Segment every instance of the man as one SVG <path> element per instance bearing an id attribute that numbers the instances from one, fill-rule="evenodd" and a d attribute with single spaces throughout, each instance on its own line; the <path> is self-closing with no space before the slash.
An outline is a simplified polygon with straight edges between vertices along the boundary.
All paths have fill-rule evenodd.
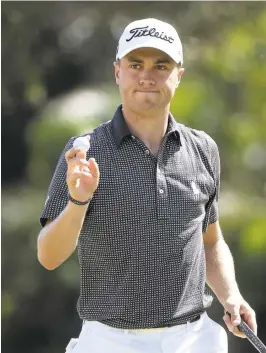
<path id="1" fill-rule="evenodd" d="M 241 314 L 252 330 L 257 331 L 255 313 L 241 296 L 235 278 L 232 256 L 223 238 L 218 219 L 218 201 L 220 170 L 218 148 L 214 141 L 204 132 L 189 128 L 175 121 L 169 111 L 171 100 L 184 72 L 182 46 L 176 30 L 169 24 L 153 19 L 145 19 L 128 24 L 120 39 L 114 65 L 116 82 L 119 86 L 122 102 L 111 121 L 99 126 L 90 134 L 90 148 L 88 152 L 80 148 L 73 148 L 74 137 L 69 140 L 60 158 L 48 192 L 48 196 L 41 218 L 42 229 L 38 239 L 38 258 L 42 265 L 50 270 L 59 266 L 74 252 L 77 243 L 81 273 L 80 297 L 78 303 L 78 312 L 84 323 L 79 339 L 73 349 L 72 353 L 160 353 L 227 353 L 227 336 L 224 329 L 207 316 L 206 311 L 211 306 L 212 298 L 206 290 L 206 281 L 230 316 L 225 315 L 224 320 L 229 330 L 237 336 L 244 337 L 236 328 Z"/>

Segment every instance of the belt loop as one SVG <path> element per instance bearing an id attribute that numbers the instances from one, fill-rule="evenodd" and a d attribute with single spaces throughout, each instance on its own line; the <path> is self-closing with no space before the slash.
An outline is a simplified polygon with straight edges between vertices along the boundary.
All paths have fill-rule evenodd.
<path id="1" fill-rule="evenodd" d="M 186 331 L 189 332 L 191 331 L 191 323 L 188 321 L 186 324 Z"/>

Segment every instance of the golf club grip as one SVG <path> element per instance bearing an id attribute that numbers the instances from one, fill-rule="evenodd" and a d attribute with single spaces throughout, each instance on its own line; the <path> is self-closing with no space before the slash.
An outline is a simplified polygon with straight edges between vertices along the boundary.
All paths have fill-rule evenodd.
<path id="1" fill-rule="evenodd" d="M 255 334 L 251 328 L 242 320 L 241 319 L 241 323 L 237 326 L 240 331 L 244 333 L 247 337 L 247 338 L 254 346 L 260 353 L 266 353 L 266 347 L 262 342 Z"/>
<path id="2" fill-rule="evenodd" d="M 242 318 L 241 317 L 241 322 L 237 327 L 239 330 L 245 334 L 247 338 L 260 353 L 266 353 L 266 347 L 262 342 L 255 334 L 251 328 L 244 322 Z M 230 313 L 228 311 L 227 314 L 231 317 Z"/>

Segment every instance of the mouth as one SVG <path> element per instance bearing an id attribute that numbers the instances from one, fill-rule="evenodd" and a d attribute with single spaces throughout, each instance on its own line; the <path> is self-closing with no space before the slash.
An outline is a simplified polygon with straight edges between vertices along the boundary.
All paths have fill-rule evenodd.
<path id="1" fill-rule="evenodd" d="M 144 90 L 136 90 L 136 92 L 145 93 L 160 93 L 158 91 Z"/>

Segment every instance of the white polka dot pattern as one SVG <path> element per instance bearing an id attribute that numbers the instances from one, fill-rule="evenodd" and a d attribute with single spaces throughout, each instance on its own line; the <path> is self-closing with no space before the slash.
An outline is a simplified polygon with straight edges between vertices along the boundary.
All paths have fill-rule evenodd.
<path id="1" fill-rule="evenodd" d="M 100 183 L 89 206 L 78 242 L 78 252 L 81 272 L 80 295 L 77 307 L 80 317 L 85 320 L 95 320 L 117 328 L 130 329 L 156 327 L 177 323 L 183 323 L 194 318 L 211 305 L 212 299 L 205 286 L 205 258 L 202 232 L 206 231 L 208 224 L 216 222 L 218 218 L 218 198 L 220 170 L 218 148 L 214 141 L 206 134 L 177 123 L 170 114 L 168 128 L 156 159 L 151 152 L 147 154 L 147 147 L 136 137 L 131 135 L 123 118 L 120 105 L 113 120 L 99 126 L 91 134 L 91 146 L 86 158 L 94 157 L 99 164 L 100 172 Z M 48 198 L 41 216 L 41 224 L 45 225 L 46 219 L 54 219 L 59 215 L 67 204 L 66 167 L 64 152 L 73 146 L 74 137 L 69 140 L 60 158 L 48 192 Z"/>

